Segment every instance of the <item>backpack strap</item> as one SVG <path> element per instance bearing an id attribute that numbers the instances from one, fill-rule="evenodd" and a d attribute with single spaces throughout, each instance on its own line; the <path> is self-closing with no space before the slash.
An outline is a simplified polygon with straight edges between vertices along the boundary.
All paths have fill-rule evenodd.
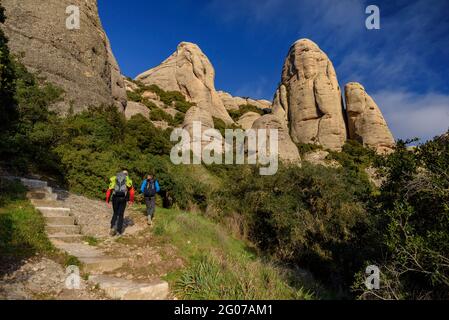
<path id="1" fill-rule="evenodd" d="M 115 189 L 116 181 L 117 181 L 117 177 L 115 176 L 114 176 L 110 178 L 110 181 L 108 189 L 113 190 Z"/>

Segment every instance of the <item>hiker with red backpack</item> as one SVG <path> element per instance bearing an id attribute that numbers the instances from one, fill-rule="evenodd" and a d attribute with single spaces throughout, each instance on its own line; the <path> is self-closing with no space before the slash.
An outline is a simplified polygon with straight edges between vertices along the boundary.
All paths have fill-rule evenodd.
<path id="1" fill-rule="evenodd" d="M 146 211 L 148 219 L 148 225 L 152 225 L 156 205 L 155 204 L 155 200 L 156 194 L 160 192 L 160 188 L 158 180 L 154 179 L 154 178 L 151 174 L 146 177 L 148 178 L 144 180 L 141 185 L 141 192 L 144 196 L 147 211 Z"/>
<path id="2" fill-rule="evenodd" d="M 113 215 L 111 222 L 111 227 L 110 236 L 120 235 L 124 234 L 123 233 L 124 214 L 126 207 L 127 201 L 131 206 L 134 201 L 134 193 L 135 193 L 132 181 L 129 177 L 128 173 L 125 169 L 124 171 L 120 172 L 115 176 L 110 178 L 110 183 L 106 195 L 106 201 L 110 207 L 110 202 L 112 199 Z"/>

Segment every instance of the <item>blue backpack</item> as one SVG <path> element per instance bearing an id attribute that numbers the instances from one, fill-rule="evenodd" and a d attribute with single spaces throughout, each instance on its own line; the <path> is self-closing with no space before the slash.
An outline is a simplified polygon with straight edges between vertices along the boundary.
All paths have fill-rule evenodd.
<path id="1" fill-rule="evenodd" d="M 157 192 L 156 187 L 156 182 L 157 181 L 153 180 L 148 181 L 147 179 L 146 187 L 144 192 L 144 196 L 147 197 L 151 197 L 155 196 Z"/>

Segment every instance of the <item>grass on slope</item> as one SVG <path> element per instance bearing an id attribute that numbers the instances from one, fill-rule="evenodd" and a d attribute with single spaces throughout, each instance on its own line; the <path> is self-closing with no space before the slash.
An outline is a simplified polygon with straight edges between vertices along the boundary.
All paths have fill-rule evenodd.
<path id="1" fill-rule="evenodd" d="M 179 253 L 187 262 L 185 268 L 168 274 L 167 278 L 176 295 L 182 299 L 283 299 L 310 299 L 314 297 L 302 287 L 294 278 L 292 274 L 258 258 L 255 252 L 243 242 L 232 237 L 226 232 L 224 228 L 210 221 L 198 214 L 158 208 L 153 233 L 157 240 L 174 246 L 178 249 Z"/>
<path id="2" fill-rule="evenodd" d="M 62 253 L 53 246 L 46 235 L 44 218 L 32 205 L 26 198 L 26 188 L 18 182 L 0 179 L 0 266 L 6 267 L 39 254 L 55 260 L 64 265 L 79 264 L 73 257 Z"/>

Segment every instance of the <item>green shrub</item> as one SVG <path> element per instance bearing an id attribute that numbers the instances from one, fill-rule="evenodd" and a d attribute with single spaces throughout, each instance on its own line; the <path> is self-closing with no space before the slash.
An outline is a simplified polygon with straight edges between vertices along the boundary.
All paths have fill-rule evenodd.
<path id="1" fill-rule="evenodd" d="M 353 140 L 348 140 L 343 147 L 341 152 L 329 151 L 329 154 L 328 158 L 335 160 L 341 164 L 346 173 L 345 178 L 347 182 L 353 184 L 358 187 L 357 192 L 358 198 L 366 202 L 370 201 L 370 197 L 377 191 L 371 183 L 368 175 L 365 169 L 369 167 L 378 167 L 380 160 L 381 162 L 382 157 L 376 154 L 375 151 L 362 145 L 358 142 Z"/>
<path id="2" fill-rule="evenodd" d="M 150 91 L 157 94 L 160 98 L 164 93 L 164 90 L 163 90 L 158 86 L 154 84 L 152 85 L 145 85 L 141 82 L 139 81 L 134 82 L 139 86 L 139 91 L 142 92 L 146 91 Z"/>
<path id="3" fill-rule="evenodd" d="M 139 87 L 138 94 L 141 94 L 146 91 L 150 91 L 156 93 L 164 104 L 168 106 L 174 106 L 179 112 L 185 113 L 195 104 L 186 101 L 185 97 L 181 92 L 175 91 L 165 91 L 156 85 L 155 84 L 147 86 L 140 82 L 135 82 Z"/>
<path id="4" fill-rule="evenodd" d="M 139 93 L 132 91 L 127 91 L 127 97 L 129 101 L 138 102 L 142 102 L 143 98 L 142 97 Z"/>
<path id="5" fill-rule="evenodd" d="M 148 109 L 153 110 L 158 108 L 158 106 L 154 103 L 145 98 L 143 98 L 141 103 L 145 105 Z"/>
<path id="6" fill-rule="evenodd" d="M 220 132 L 223 137 L 225 135 L 225 131 L 227 127 L 226 123 L 221 119 L 214 117 L 213 118 L 214 128 Z"/>
<path id="7" fill-rule="evenodd" d="M 37 170 L 54 174 L 56 170 L 55 165 L 57 161 L 48 150 L 54 142 L 58 135 L 53 124 L 57 122 L 57 118 L 55 113 L 49 111 L 48 106 L 60 100 L 63 93 L 62 90 L 48 83 L 39 84 L 35 77 L 26 70 L 26 69 L 19 61 L 11 60 L 13 64 L 16 79 L 14 83 L 15 85 L 14 105 L 7 107 L 15 110 L 10 114 L 15 114 L 14 119 L 10 118 L 7 126 L 8 130 L 0 133 L 0 150 L 2 154 L 1 163 L 12 172 L 20 173 Z"/>
<path id="8" fill-rule="evenodd" d="M 172 116 L 163 110 L 159 108 L 156 108 L 150 112 L 150 119 L 154 121 L 165 121 L 170 124 L 173 123 L 174 120 Z"/>
<path id="9" fill-rule="evenodd" d="M 33 257 L 36 253 L 45 254 L 54 254 L 55 250 L 46 235 L 44 218 L 33 207 L 25 198 L 26 190 L 19 182 L 11 181 L 0 179 L 0 263 L 8 263 L 26 258 Z"/>
<path id="10" fill-rule="evenodd" d="M 248 104 L 246 105 L 240 105 L 238 110 L 230 110 L 229 113 L 232 119 L 235 121 L 239 120 L 242 115 L 249 112 L 254 112 L 259 114 L 262 115 L 264 114 L 263 110 L 262 110 L 257 107 L 253 105 Z"/>
<path id="11" fill-rule="evenodd" d="M 377 219 L 378 240 L 382 245 L 375 259 L 371 260 L 372 264 L 378 265 L 383 273 L 383 280 L 386 285 L 377 290 L 375 295 L 367 291 L 359 284 L 355 286 L 361 298 L 410 299 L 448 299 L 449 285 L 449 190 L 449 179 L 447 173 L 449 169 L 449 146 L 447 142 L 438 138 L 419 146 L 414 150 L 409 150 L 406 145 L 412 141 L 398 141 L 394 153 L 385 158 L 381 162 L 386 180 L 382 186 L 380 195 L 377 199 L 373 212 Z"/>
<path id="12" fill-rule="evenodd" d="M 170 106 L 174 102 L 181 102 L 185 101 L 183 94 L 177 91 L 165 91 L 161 90 L 161 96 L 160 94 L 161 101 Z"/>
<path id="13" fill-rule="evenodd" d="M 230 126 L 226 124 L 223 120 L 215 117 L 213 117 L 214 128 L 220 132 L 223 137 L 225 136 L 226 129 L 240 129 L 240 127 L 234 124 L 230 125 Z"/>
<path id="14" fill-rule="evenodd" d="M 376 155 L 375 151 L 364 146 L 358 142 L 354 140 L 348 140 L 344 145 L 341 152 L 330 151 L 330 155 L 329 158 L 337 161 L 344 167 L 355 170 L 359 169 L 363 169 L 372 165 L 378 160 L 379 156 Z"/>
<path id="15" fill-rule="evenodd" d="M 303 156 L 308 153 L 311 152 L 319 150 L 322 150 L 323 148 L 322 146 L 315 144 L 300 144 L 298 143 L 297 145 L 300 155 Z"/>
<path id="16" fill-rule="evenodd" d="M 147 99 L 142 97 L 142 94 L 147 91 L 150 91 L 157 94 L 163 103 L 167 106 L 172 106 L 178 111 L 182 113 L 186 113 L 195 104 L 187 101 L 182 93 L 177 91 L 165 91 L 155 84 L 151 85 L 146 85 L 139 81 L 133 81 L 139 88 L 133 92 L 129 91 L 127 92 L 128 96 L 128 100 L 142 103 L 147 106 L 151 110 L 158 108 L 156 105 Z"/>
<path id="17" fill-rule="evenodd" d="M 157 128 L 149 121 L 141 115 L 138 115 L 133 117 L 127 122 L 125 143 L 128 147 L 144 154 L 161 155 L 167 155 L 171 152 L 172 144 L 170 138 L 169 132 Z"/>
<path id="18" fill-rule="evenodd" d="M 229 180 L 224 180 L 224 185 L 232 185 L 232 188 L 220 189 L 213 199 L 211 205 L 216 209 L 219 220 L 234 213 L 238 213 L 244 222 L 243 231 L 261 250 L 280 262 L 289 263 L 309 268 L 315 276 L 335 287 L 349 287 L 355 273 L 364 262 L 371 250 L 369 236 L 372 231 L 371 224 L 363 202 L 358 199 L 357 191 L 358 185 L 348 181 L 346 170 L 328 168 L 303 164 L 302 169 L 295 166 L 280 166 L 278 173 L 273 176 L 263 177 L 258 174 L 255 167 L 241 167 L 237 170 L 228 169 Z"/>
<path id="19" fill-rule="evenodd" d="M 186 113 L 194 104 L 186 101 L 176 101 L 175 104 L 175 109 L 182 113 Z"/>
<path id="20" fill-rule="evenodd" d="M 59 129 L 59 142 L 52 148 L 60 160 L 61 171 L 66 178 L 66 183 L 73 191 L 82 193 L 89 196 L 100 198 L 104 196 L 103 192 L 107 185 L 107 179 L 123 167 L 133 168 L 146 156 L 169 154 L 171 147 L 171 143 L 169 139 L 169 133 L 154 127 L 152 123 L 140 115 L 136 115 L 127 122 L 114 106 L 110 107 L 96 108 L 91 109 L 65 119 Z M 138 177 L 138 181 L 147 173 L 143 172 Z"/>
<path id="21" fill-rule="evenodd" d="M 68 255 L 65 260 L 64 262 L 64 266 L 66 267 L 71 266 L 76 266 L 81 267 L 81 265 L 82 265 L 80 261 L 77 257 L 70 255 Z"/>
<path id="22" fill-rule="evenodd" d="M 182 125 L 185 119 L 185 114 L 180 112 L 178 112 L 175 116 L 173 120 L 172 125 L 176 127 Z"/>

